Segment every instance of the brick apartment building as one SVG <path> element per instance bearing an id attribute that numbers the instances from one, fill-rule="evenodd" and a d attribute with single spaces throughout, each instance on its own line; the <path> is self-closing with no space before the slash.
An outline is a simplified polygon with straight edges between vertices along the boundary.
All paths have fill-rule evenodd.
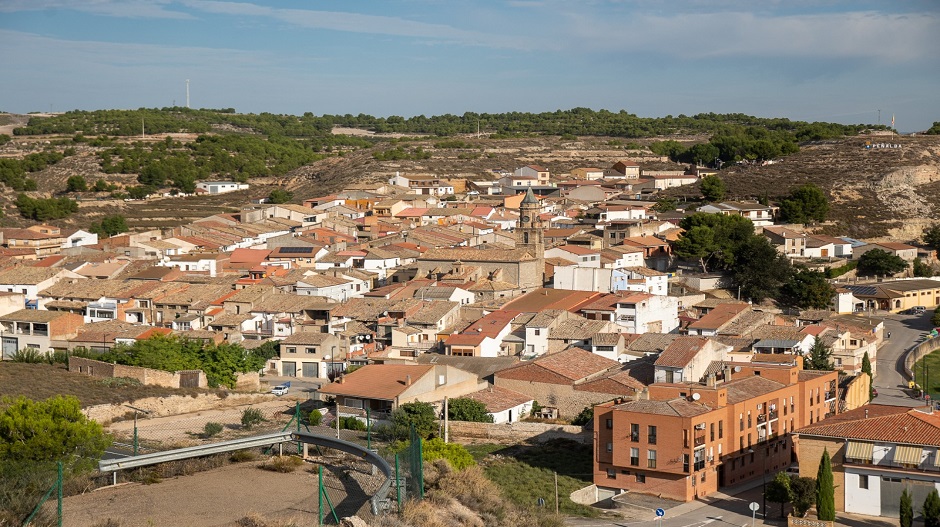
<path id="1" fill-rule="evenodd" d="M 719 487 L 737 484 L 755 478 L 768 477 L 792 462 L 792 444 L 788 434 L 795 429 L 817 422 L 835 411 L 837 398 L 837 372 L 803 371 L 801 357 L 788 356 L 774 363 L 754 362 L 747 363 L 715 362 L 706 374 L 704 383 L 653 383 L 635 399 L 619 399 L 595 407 L 595 444 L 594 481 L 602 498 L 626 491 L 653 494 L 681 501 L 690 501 L 716 492 Z"/>

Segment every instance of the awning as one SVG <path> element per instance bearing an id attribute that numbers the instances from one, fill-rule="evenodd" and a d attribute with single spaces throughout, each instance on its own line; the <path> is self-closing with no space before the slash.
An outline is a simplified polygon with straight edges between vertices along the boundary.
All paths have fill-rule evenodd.
<path id="1" fill-rule="evenodd" d="M 868 462 L 871 463 L 873 458 L 873 444 L 874 443 L 848 440 L 845 457 L 850 459 Z"/>
<path id="2" fill-rule="evenodd" d="M 934 466 L 940 467 L 940 449 L 938 449 L 934 451 Z"/>
<path id="3" fill-rule="evenodd" d="M 918 446 L 914 446 L 898 445 L 894 453 L 893 461 L 900 464 L 919 465 L 921 461 L 923 448 Z"/>

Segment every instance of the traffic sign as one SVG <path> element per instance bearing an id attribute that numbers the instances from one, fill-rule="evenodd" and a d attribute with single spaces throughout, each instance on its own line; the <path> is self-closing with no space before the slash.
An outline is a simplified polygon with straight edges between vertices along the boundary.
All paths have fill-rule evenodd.
<path id="1" fill-rule="evenodd" d="M 755 512 L 760 509 L 760 504 L 756 502 L 751 502 L 749 506 L 750 510 L 755 511 Z"/>
<path id="2" fill-rule="evenodd" d="M 655 511 L 656 516 L 659 517 L 663 517 L 665 514 L 665 510 L 661 508 L 657 508 Z"/>

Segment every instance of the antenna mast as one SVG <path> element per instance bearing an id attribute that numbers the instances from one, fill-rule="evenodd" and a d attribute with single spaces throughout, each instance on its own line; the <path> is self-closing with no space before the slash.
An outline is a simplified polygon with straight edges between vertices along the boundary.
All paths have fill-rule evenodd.
<path id="1" fill-rule="evenodd" d="M 186 107 L 190 109 L 190 100 L 189 83 L 189 79 L 186 79 Z"/>

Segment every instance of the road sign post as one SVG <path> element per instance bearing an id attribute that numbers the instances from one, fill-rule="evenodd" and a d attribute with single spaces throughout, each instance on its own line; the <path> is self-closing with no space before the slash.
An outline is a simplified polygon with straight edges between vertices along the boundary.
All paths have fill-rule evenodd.
<path id="1" fill-rule="evenodd" d="M 661 508 L 656 508 L 655 513 L 659 522 L 660 527 L 661 527 L 662 523 L 662 520 L 665 514 L 665 510 Z"/>
<path id="2" fill-rule="evenodd" d="M 756 519 L 756 513 L 760 508 L 760 504 L 756 502 L 751 502 L 749 506 L 749 507 L 752 512 L 752 527 L 754 527 Z"/>

